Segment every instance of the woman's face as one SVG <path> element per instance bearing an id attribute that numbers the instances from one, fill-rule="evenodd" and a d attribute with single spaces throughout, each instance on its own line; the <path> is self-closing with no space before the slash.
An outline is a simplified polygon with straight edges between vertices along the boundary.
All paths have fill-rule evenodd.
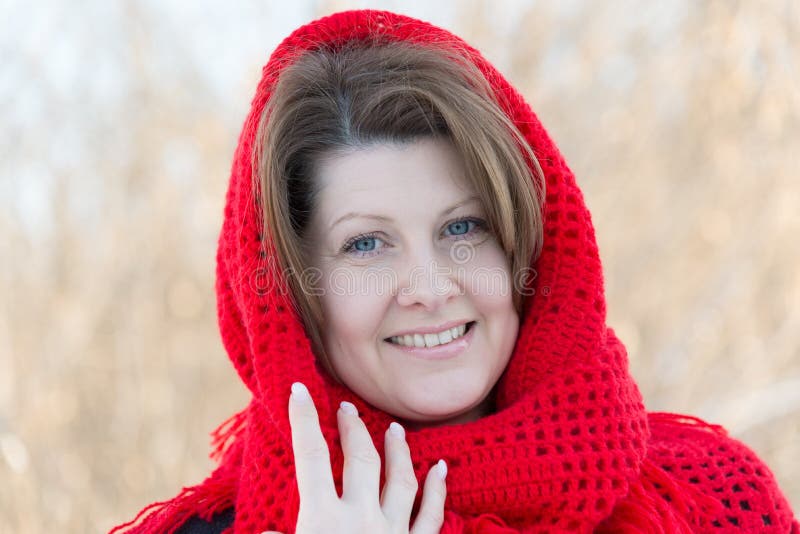
<path id="1" fill-rule="evenodd" d="M 447 140 L 426 138 L 406 144 L 376 144 L 323 159 L 317 168 L 318 194 L 309 229 L 320 294 L 326 321 L 321 325 L 324 345 L 335 371 L 346 386 L 374 406 L 411 423 L 443 424 L 474 420 L 486 412 L 490 393 L 507 365 L 516 340 L 520 320 L 513 305 L 509 265 L 499 244 L 489 231 L 481 203 L 465 179 L 463 165 L 453 145 Z M 462 337 L 447 341 L 460 331 L 424 336 L 424 332 L 443 332 L 442 325 L 454 326 L 473 323 Z M 422 334 L 402 336 L 402 343 L 425 341 L 425 348 L 400 346 L 390 337 L 407 332 Z M 436 341 L 439 347 L 427 348 Z"/>

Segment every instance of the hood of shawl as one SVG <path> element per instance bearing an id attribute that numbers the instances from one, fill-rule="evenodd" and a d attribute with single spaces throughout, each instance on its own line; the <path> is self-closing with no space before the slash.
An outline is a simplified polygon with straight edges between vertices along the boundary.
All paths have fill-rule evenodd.
<path id="1" fill-rule="evenodd" d="M 406 16 L 383 11 L 361 10 L 336 13 L 304 25 L 281 42 L 266 64 L 235 152 L 217 255 L 218 314 L 223 343 L 242 380 L 250 390 L 266 425 L 284 446 L 291 447 L 287 405 L 291 382 L 301 381 L 308 386 L 318 410 L 323 431 L 330 444 L 337 443 L 336 410 L 342 399 L 355 403 L 382 454 L 382 432 L 393 419 L 336 382 L 316 364 L 310 341 L 292 306 L 286 279 L 272 276 L 264 263 L 274 251 L 261 245 L 260 210 L 252 186 L 251 157 L 259 119 L 281 69 L 293 55 L 326 42 L 363 38 L 375 32 L 395 39 L 456 41 L 465 48 L 490 82 L 503 109 L 530 143 L 545 174 L 546 189 L 543 251 L 535 263 L 529 307 L 521 322 L 518 338 L 509 364 L 497 385 L 497 412 L 479 420 L 454 427 L 434 427 L 408 433 L 408 440 L 420 480 L 439 456 L 448 459 L 448 506 L 473 513 L 492 511 L 472 489 L 476 478 L 491 484 L 502 484 L 494 470 L 501 463 L 516 471 L 516 483 L 536 484 L 541 497 L 564 491 L 575 468 L 590 474 L 568 489 L 624 494 L 628 481 L 637 476 L 649 430 L 640 393 L 628 375 L 626 350 L 606 324 L 602 268 L 590 215 L 570 168 L 532 110 L 519 93 L 480 53 L 446 30 Z M 613 502 L 604 502 L 591 511 L 576 510 L 596 521 L 610 513 Z M 606 466 L 590 453 L 599 450 L 611 453 Z M 495 448 L 490 456 L 481 448 L 488 443 Z M 513 502 L 515 488 L 508 489 Z"/>

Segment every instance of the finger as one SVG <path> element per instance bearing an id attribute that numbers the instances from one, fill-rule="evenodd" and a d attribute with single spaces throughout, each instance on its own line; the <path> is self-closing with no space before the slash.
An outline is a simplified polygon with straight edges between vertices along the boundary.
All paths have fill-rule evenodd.
<path id="1" fill-rule="evenodd" d="M 331 499 L 338 498 L 333 480 L 329 449 L 320 428 L 318 414 L 307 388 L 301 383 L 297 382 L 292 385 L 292 392 L 289 403 L 289 417 L 291 426 L 292 442 L 299 495 L 301 502 L 317 504 Z"/>
<path id="2" fill-rule="evenodd" d="M 355 408 L 351 403 L 343 402 L 337 414 L 344 457 L 342 500 L 361 503 L 368 506 L 373 503 L 379 507 L 379 492 L 381 460 L 370 435 L 365 425 L 358 415 Z"/>
<path id="3" fill-rule="evenodd" d="M 405 433 L 403 427 L 397 423 L 393 422 L 387 431 L 385 437 L 386 463 L 386 481 L 380 501 L 383 513 L 390 523 L 402 525 L 405 532 L 408 528 L 411 511 L 419 486 L 413 467 L 409 447 L 405 438 Z"/>
<path id="4" fill-rule="evenodd" d="M 438 534 L 444 521 L 444 506 L 446 498 L 446 484 L 445 479 L 447 472 L 446 462 L 441 460 L 430 469 L 426 478 L 420 509 L 410 533 L 411 534 Z"/>

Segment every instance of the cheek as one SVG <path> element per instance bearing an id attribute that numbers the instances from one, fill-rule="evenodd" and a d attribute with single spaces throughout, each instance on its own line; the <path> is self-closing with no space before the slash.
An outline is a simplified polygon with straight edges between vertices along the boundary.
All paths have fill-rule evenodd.
<path id="1" fill-rule="evenodd" d="M 477 311 L 486 321 L 488 340 L 498 355 L 504 357 L 509 354 L 515 343 L 519 328 L 519 317 L 513 303 L 513 281 L 507 261 L 499 246 L 495 245 L 486 249 L 476 256 L 467 274 L 465 291 L 470 294 L 471 300 Z"/>
<path id="2" fill-rule="evenodd" d="M 324 329 L 324 337 L 335 345 L 351 347 L 357 344 L 374 342 L 380 331 L 381 322 L 385 314 L 386 297 L 363 281 L 364 276 L 355 271 L 340 270 L 330 274 L 326 273 L 321 285 L 322 293 L 320 297 L 325 318 Z"/>
<path id="3" fill-rule="evenodd" d="M 499 311 L 509 307 L 513 310 L 513 281 L 507 260 L 497 243 L 484 248 L 466 265 L 464 283 L 464 290 L 471 295 L 482 306 Z"/>

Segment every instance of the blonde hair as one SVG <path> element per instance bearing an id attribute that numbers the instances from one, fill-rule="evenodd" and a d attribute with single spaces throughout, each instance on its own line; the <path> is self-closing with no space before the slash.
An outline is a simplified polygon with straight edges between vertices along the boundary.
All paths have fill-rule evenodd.
<path id="1" fill-rule="evenodd" d="M 323 157 L 342 150 L 384 142 L 405 143 L 424 137 L 442 137 L 451 140 L 464 162 L 467 180 L 483 203 L 489 227 L 507 256 L 513 279 L 513 303 L 520 316 L 524 316 L 524 297 L 516 279 L 540 255 L 542 244 L 542 201 L 545 187 L 541 168 L 529 144 L 499 106 L 488 82 L 476 65 L 451 45 L 417 44 L 401 41 L 356 41 L 306 51 L 283 68 L 261 116 L 253 154 L 254 176 L 260 188 L 265 240 L 270 239 L 275 246 L 276 268 L 292 275 L 286 277 L 296 310 L 311 341 L 314 352 L 331 375 L 338 379 L 323 348 L 320 328 L 324 319 L 320 300 L 306 276 L 311 251 L 306 248 L 306 231 L 314 206 L 316 166 Z"/>

